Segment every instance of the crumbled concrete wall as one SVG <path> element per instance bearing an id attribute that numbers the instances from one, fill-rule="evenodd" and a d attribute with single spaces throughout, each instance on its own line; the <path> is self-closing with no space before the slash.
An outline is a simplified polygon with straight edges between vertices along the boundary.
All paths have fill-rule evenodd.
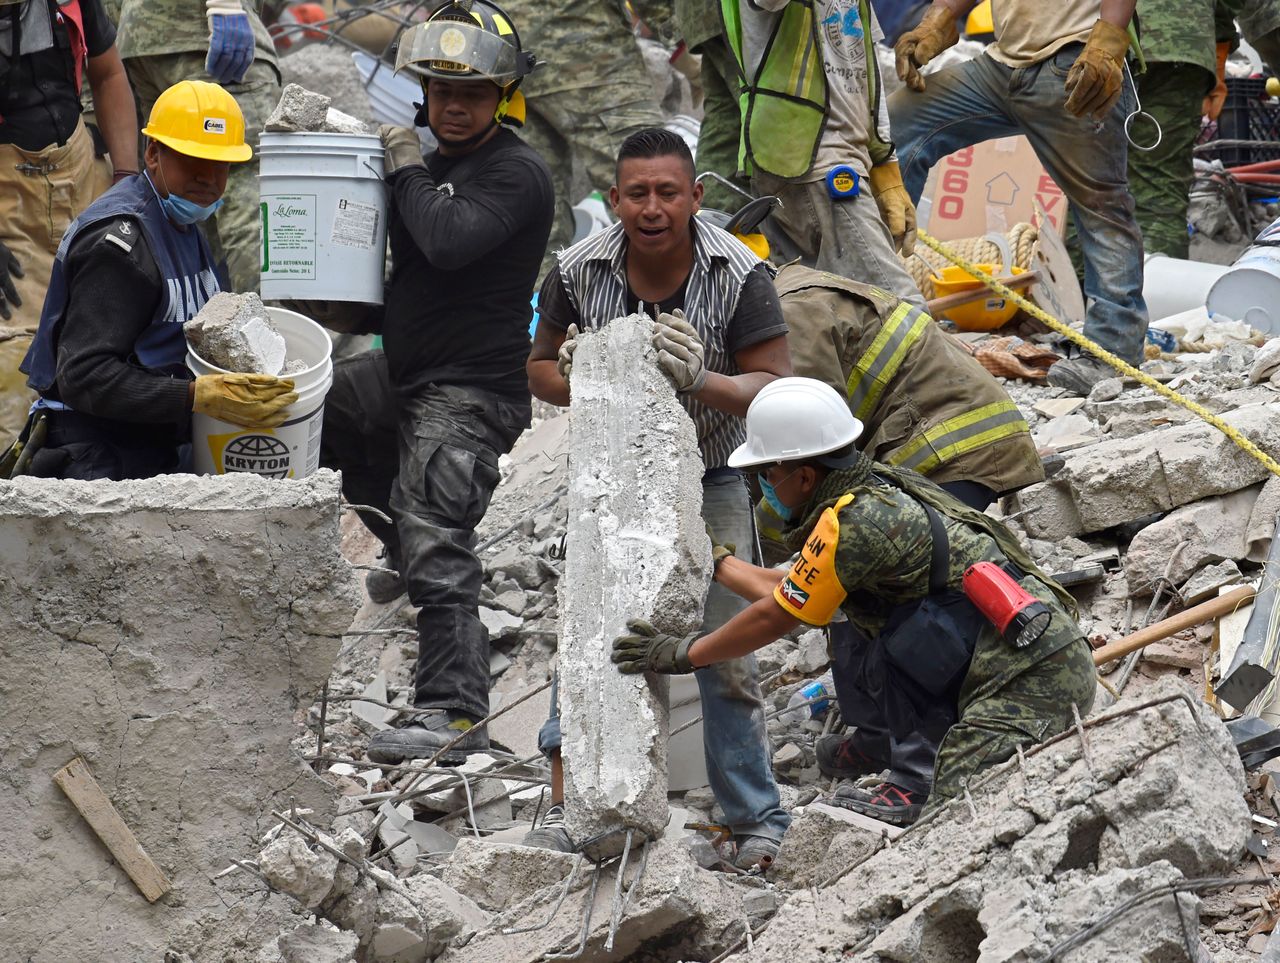
<path id="1" fill-rule="evenodd" d="M 199 963 L 250 960 L 272 928 L 290 929 L 293 905 L 244 872 L 214 879 L 234 858 L 253 858 L 273 808 L 310 808 L 319 822 L 332 807 L 330 790 L 289 750 L 296 716 L 326 680 L 356 606 L 356 584 L 339 551 L 339 476 L 325 470 L 302 481 L 273 481 L 246 474 L 217 477 L 173 476 L 119 483 L 23 480 L 0 484 L 0 764 L 0 929 L 5 935 L 4 957 L 36 962 L 161 960 L 170 949 Z M 143 847 L 174 883 L 172 893 L 149 905 L 51 779 L 53 772 L 80 754 Z"/>
<path id="2" fill-rule="evenodd" d="M 1043 957 L 1052 948 L 1139 891 L 1180 878 L 1223 875 L 1234 866 L 1251 831 L 1243 771 L 1224 725 L 1204 707 L 1176 699 L 1138 710 L 1136 699 L 1116 706 L 1086 731 L 1087 757 L 1076 734 L 1005 765 L 972 784 L 972 811 L 964 798 L 953 802 L 934 820 L 917 825 L 825 889 L 795 893 L 748 952 L 733 959 L 802 963 L 837 958 L 857 961 L 982 959 L 983 963 L 1010 963 Z M 1182 947 L 1181 925 L 1169 899 L 1142 906 L 1068 958 L 1081 961 L 1132 959 L 1132 947 L 1157 948 L 1146 959 L 1183 959 L 1182 955 L 1157 951 Z M 1186 692 L 1174 681 L 1144 691 L 1145 701 Z"/>
<path id="3" fill-rule="evenodd" d="M 668 821 L 666 751 L 668 724 L 665 680 L 619 673 L 610 661 L 613 642 L 630 618 L 647 619 L 661 631 L 683 634 L 697 629 L 710 577 L 710 549 L 701 515 L 701 463 L 692 422 L 659 367 L 650 340 L 653 324 L 641 315 L 614 320 L 599 332 L 581 334 L 575 353 L 571 386 L 567 562 L 559 587 L 562 635 L 559 666 L 567 829 L 576 841 L 621 828 L 634 828 L 651 837 L 659 836 Z M 622 838 L 613 838 L 612 851 L 621 851 Z"/>
<path id="4" fill-rule="evenodd" d="M 1190 502 L 1243 489 L 1267 478 L 1267 469 L 1211 425 L 1200 421 L 1153 431 L 1141 436 L 1098 443 L 1068 454 L 1066 467 L 1056 477 L 1012 495 L 1010 512 L 1023 512 L 1020 522 L 1032 537 L 1053 540 L 1105 529 L 1156 512 L 1167 511 Z M 1222 414 L 1224 420 L 1267 453 L 1280 450 L 1280 404 L 1255 404 Z"/>

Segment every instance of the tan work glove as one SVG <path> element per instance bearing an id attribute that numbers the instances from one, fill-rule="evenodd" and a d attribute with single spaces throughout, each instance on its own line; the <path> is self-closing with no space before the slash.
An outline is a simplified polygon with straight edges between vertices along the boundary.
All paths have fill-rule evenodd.
<path id="1" fill-rule="evenodd" d="M 1216 70 L 1217 82 L 1214 88 L 1205 96 L 1202 106 L 1202 114 L 1212 121 L 1218 120 L 1226 100 L 1228 93 L 1225 77 L 1225 66 L 1230 54 L 1231 44 L 1226 41 L 1216 43 Z"/>
<path id="2" fill-rule="evenodd" d="M 926 83 L 919 70 L 940 53 L 958 42 L 959 35 L 955 16 L 949 8 L 938 2 L 929 8 L 917 26 L 901 35 L 894 47 L 897 73 L 900 79 L 916 92 L 923 92 L 926 88 Z"/>
<path id="3" fill-rule="evenodd" d="M 287 408 L 298 400 L 293 380 L 262 374 L 227 373 L 204 375 L 195 379 L 193 412 L 204 414 L 222 421 L 248 428 L 261 429 L 278 427 L 285 421 Z"/>
<path id="4" fill-rule="evenodd" d="M 409 128 L 384 124 L 379 127 L 378 133 L 383 145 L 385 154 L 384 163 L 385 174 L 389 176 L 405 168 L 415 166 L 425 166 L 419 140 L 415 132 Z"/>
<path id="5" fill-rule="evenodd" d="M 658 362 L 680 393 L 697 393 L 705 384 L 707 375 L 704 362 L 704 346 L 696 330 L 686 321 L 682 310 L 678 309 L 671 313 L 660 313 L 655 322 L 652 343 L 658 351 Z"/>
<path id="6" fill-rule="evenodd" d="M 916 212 L 902 179 L 898 161 L 887 161 L 870 169 L 869 176 L 873 196 L 879 209 L 881 217 L 893 237 L 896 250 L 905 258 L 913 254 L 916 235 Z"/>
<path id="7" fill-rule="evenodd" d="M 1065 107 L 1067 112 L 1077 117 L 1091 116 L 1098 120 L 1112 109 L 1119 98 L 1122 90 L 1124 71 L 1123 64 L 1130 42 L 1127 30 L 1099 19 L 1094 24 L 1083 49 L 1072 66 L 1065 81 L 1066 100 Z"/>
<path id="8" fill-rule="evenodd" d="M 566 329 L 565 339 L 558 350 L 557 359 L 557 371 L 568 385 L 571 373 L 573 355 L 576 348 L 576 338 L 580 332 L 576 324 L 572 324 Z"/>
<path id="9" fill-rule="evenodd" d="M 704 526 L 711 544 L 713 567 L 713 573 L 725 558 L 736 556 L 736 544 L 721 544 L 717 538 L 709 523 Z"/>

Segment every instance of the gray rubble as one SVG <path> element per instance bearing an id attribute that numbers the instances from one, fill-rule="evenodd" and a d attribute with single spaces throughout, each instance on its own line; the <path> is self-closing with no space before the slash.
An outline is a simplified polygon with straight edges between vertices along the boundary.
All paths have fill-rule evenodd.
<path id="1" fill-rule="evenodd" d="M 269 132 L 319 132 L 324 126 L 332 101 L 330 97 L 310 90 L 295 82 L 284 85 L 280 100 L 265 122 L 265 130 Z"/>
<path id="2" fill-rule="evenodd" d="M 225 371 L 279 375 L 286 366 L 287 345 L 284 337 L 276 330 L 260 297 L 255 293 L 238 294 L 219 292 L 212 297 L 193 318 L 184 324 L 184 332 L 191 347 L 203 360 Z"/>

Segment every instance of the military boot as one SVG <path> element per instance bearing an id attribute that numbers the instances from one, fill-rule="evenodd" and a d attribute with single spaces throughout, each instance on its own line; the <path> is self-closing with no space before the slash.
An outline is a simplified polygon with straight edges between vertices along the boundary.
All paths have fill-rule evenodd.
<path id="1" fill-rule="evenodd" d="M 1083 355 L 1077 358 L 1059 361 L 1050 367 L 1047 376 L 1047 382 L 1051 386 L 1063 389 L 1078 396 L 1087 397 L 1096 384 L 1106 379 L 1115 377 L 1119 374 L 1103 361 L 1091 355 Z"/>
<path id="2" fill-rule="evenodd" d="M 465 761 L 468 754 L 487 750 L 490 745 L 486 727 L 477 726 L 471 717 L 457 711 L 440 709 L 417 716 L 399 728 L 381 731 L 374 734 L 366 751 L 368 758 L 375 763 L 396 764 L 408 759 L 432 758 L 444 746 L 463 733 L 463 737 L 439 758 L 443 762 L 460 763 Z"/>
<path id="3" fill-rule="evenodd" d="M 406 583 L 393 558 L 388 554 L 383 563 L 384 567 L 366 574 L 365 587 L 370 600 L 378 604 L 385 604 L 393 601 L 406 593 Z"/>

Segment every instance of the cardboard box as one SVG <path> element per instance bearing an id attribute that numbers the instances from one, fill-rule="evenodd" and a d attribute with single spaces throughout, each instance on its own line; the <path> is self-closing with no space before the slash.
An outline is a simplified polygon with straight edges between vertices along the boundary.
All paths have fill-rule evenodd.
<path id="1" fill-rule="evenodd" d="M 918 210 L 922 226 L 937 238 L 944 240 L 978 237 L 990 232 L 1005 233 L 1019 222 L 1034 223 L 1035 204 L 1040 203 L 1060 237 L 1065 231 L 1068 204 L 1065 196 L 1040 163 L 1027 139 L 1020 135 L 992 140 L 958 151 L 939 162 L 930 174 Z"/>

